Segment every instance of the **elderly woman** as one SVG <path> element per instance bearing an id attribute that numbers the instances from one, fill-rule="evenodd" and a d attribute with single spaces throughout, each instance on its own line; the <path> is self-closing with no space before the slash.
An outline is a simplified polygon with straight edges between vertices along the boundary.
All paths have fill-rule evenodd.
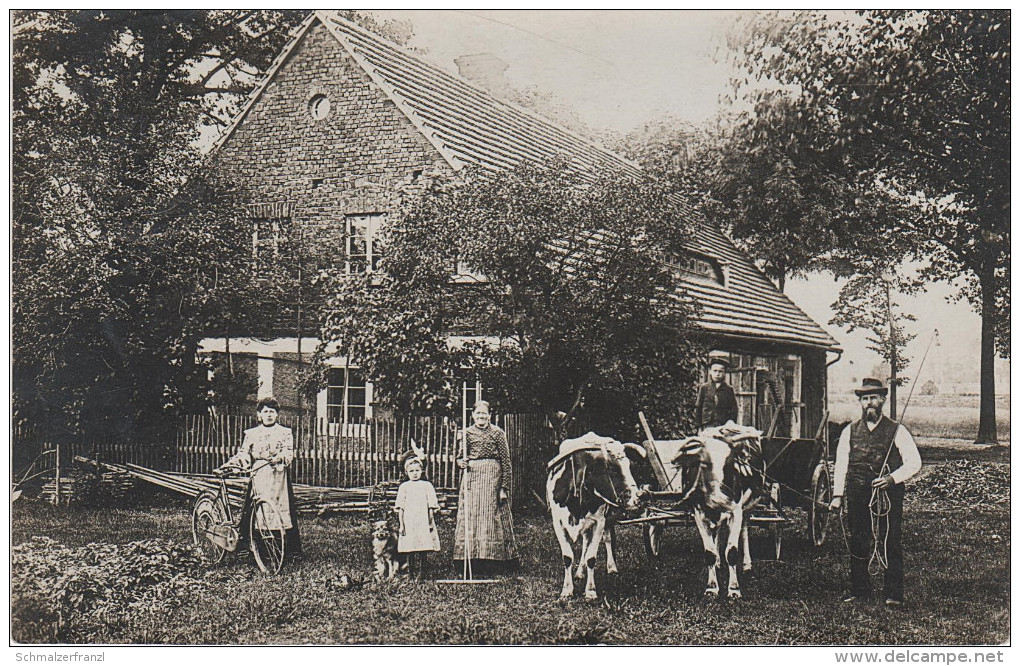
<path id="1" fill-rule="evenodd" d="M 271 502 L 278 510 L 282 526 L 286 531 L 285 557 L 289 559 L 301 556 L 301 544 L 297 521 L 297 508 L 287 470 L 294 457 L 294 442 L 292 430 L 277 423 L 280 406 L 276 398 L 266 397 L 258 401 L 256 411 L 260 425 L 244 431 L 244 439 L 237 453 L 216 471 L 223 471 L 232 467 L 251 471 L 251 480 L 243 510 L 244 522 L 248 520 L 253 497 Z M 268 525 L 273 529 L 278 529 L 278 525 Z"/>
<path id="2" fill-rule="evenodd" d="M 491 423 L 491 416 L 488 402 L 480 401 L 475 404 L 472 415 L 474 425 L 464 430 L 464 457 L 457 463 L 464 471 L 460 489 L 453 558 L 462 562 L 469 557 L 472 574 L 486 575 L 512 569 L 517 566 L 517 550 L 514 537 L 510 505 L 512 474 L 508 443 L 504 431 Z"/>

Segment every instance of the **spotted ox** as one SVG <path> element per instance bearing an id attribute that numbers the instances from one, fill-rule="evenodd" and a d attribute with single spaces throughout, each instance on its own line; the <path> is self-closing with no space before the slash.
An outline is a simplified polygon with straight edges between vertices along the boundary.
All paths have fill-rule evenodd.
<path id="1" fill-rule="evenodd" d="M 564 578 L 560 598 L 568 598 L 574 593 L 571 571 L 574 563 L 573 545 L 581 538 L 581 555 L 577 563 L 576 576 L 579 580 L 587 573 L 585 599 L 597 599 L 594 571 L 599 546 L 605 539 L 607 556 L 607 572 L 614 574 L 617 570 L 612 546 L 613 525 L 622 513 L 638 509 L 639 490 L 631 472 L 628 449 L 644 458 L 645 451 L 634 443 L 623 444 L 613 439 L 589 433 L 579 438 L 566 440 L 561 444 L 559 455 L 549 462 L 546 492 L 554 529 L 563 556 Z"/>
<path id="2" fill-rule="evenodd" d="M 689 500 L 704 547 L 708 576 L 705 595 L 713 598 L 719 595 L 717 570 L 723 565 L 718 542 L 725 530 L 727 536 L 724 554 L 729 570 L 727 598 L 736 599 L 741 597 L 737 568 L 741 555 L 739 545 L 743 551 L 742 567 L 745 572 L 752 569 L 748 536 L 749 511 L 767 496 L 760 431 L 731 423 L 724 426 L 707 429 L 697 436 L 684 439 L 672 462 L 692 483 Z"/>

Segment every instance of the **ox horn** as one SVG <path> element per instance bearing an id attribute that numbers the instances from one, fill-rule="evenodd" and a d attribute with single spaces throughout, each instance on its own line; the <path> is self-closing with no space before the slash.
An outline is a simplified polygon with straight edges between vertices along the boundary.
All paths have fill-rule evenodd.
<path id="1" fill-rule="evenodd" d="M 677 453 L 671 461 L 671 463 L 675 464 L 685 457 L 697 454 L 702 451 L 704 444 L 701 439 L 696 436 L 691 436 L 681 441 L 680 446 Z"/>
<path id="2" fill-rule="evenodd" d="M 647 454 L 644 448 L 633 443 L 625 443 L 624 445 L 625 449 L 631 449 L 638 453 L 642 458 L 646 458 Z"/>
<path id="3" fill-rule="evenodd" d="M 705 445 L 700 438 L 696 436 L 691 436 L 681 441 L 679 450 L 683 453 L 690 453 L 701 449 Z"/>

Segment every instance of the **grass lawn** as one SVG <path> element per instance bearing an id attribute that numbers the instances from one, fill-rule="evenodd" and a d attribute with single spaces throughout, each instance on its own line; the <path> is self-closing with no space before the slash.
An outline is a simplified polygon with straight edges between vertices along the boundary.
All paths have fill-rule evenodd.
<path id="1" fill-rule="evenodd" d="M 620 575 L 598 575 L 602 601 L 588 604 L 578 597 L 563 605 L 557 599 L 561 579 L 560 556 L 546 515 L 518 516 L 517 533 L 523 556 L 521 576 L 488 586 L 369 582 L 359 589 L 343 590 L 337 582 L 343 572 L 365 580 L 371 567 L 368 529 L 363 519 L 342 517 L 303 520 L 302 527 L 307 559 L 272 579 L 255 572 L 250 556 L 229 556 L 222 565 L 197 573 L 204 589 L 182 597 L 171 611 L 138 612 L 111 622 L 89 636 L 89 642 L 197 644 L 408 644 L 783 644 L 990 644 L 1009 640 L 1010 523 L 1008 509 L 930 509 L 908 500 L 905 527 L 908 609 L 892 613 L 880 605 L 844 605 L 838 600 L 845 584 L 847 563 L 843 539 L 837 530 L 820 550 L 806 543 L 803 511 L 792 511 L 784 543 L 783 561 L 756 561 L 756 571 L 742 579 L 743 601 L 705 603 L 702 598 L 705 577 L 699 540 L 692 526 L 668 529 L 660 561 L 648 561 L 636 526 L 618 529 Z M 188 504 L 168 500 L 155 508 L 105 510 L 55 507 L 29 500 L 12 504 L 13 546 L 44 535 L 70 547 L 100 542 L 119 543 L 158 537 L 185 542 L 190 539 Z M 31 617 L 16 588 L 12 596 L 12 637 L 19 642 L 54 642 L 54 627 Z M 453 521 L 440 525 L 445 550 L 433 559 L 433 574 L 442 578 L 457 576 L 450 561 Z M 752 550 L 766 550 L 767 534 L 752 532 Z"/>

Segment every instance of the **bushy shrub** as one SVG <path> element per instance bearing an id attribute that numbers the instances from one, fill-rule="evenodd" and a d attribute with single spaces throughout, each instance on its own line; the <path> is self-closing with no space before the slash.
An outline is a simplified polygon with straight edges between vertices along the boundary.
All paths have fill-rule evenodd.
<path id="1" fill-rule="evenodd" d="M 95 543 L 75 548 L 69 548 L 47 537 L 34 537 L 29 541 L 12 548 L 12 628 L 15 639 L 24 642 L 91 642 L 98 638 L 110 639 L 109 629 L 129 622 L 135 613 L 169 612 L 178 602 L 203 588 L 199 555 L 192 547 L 161 539 L 150 539 L 123 544 Z"/>

